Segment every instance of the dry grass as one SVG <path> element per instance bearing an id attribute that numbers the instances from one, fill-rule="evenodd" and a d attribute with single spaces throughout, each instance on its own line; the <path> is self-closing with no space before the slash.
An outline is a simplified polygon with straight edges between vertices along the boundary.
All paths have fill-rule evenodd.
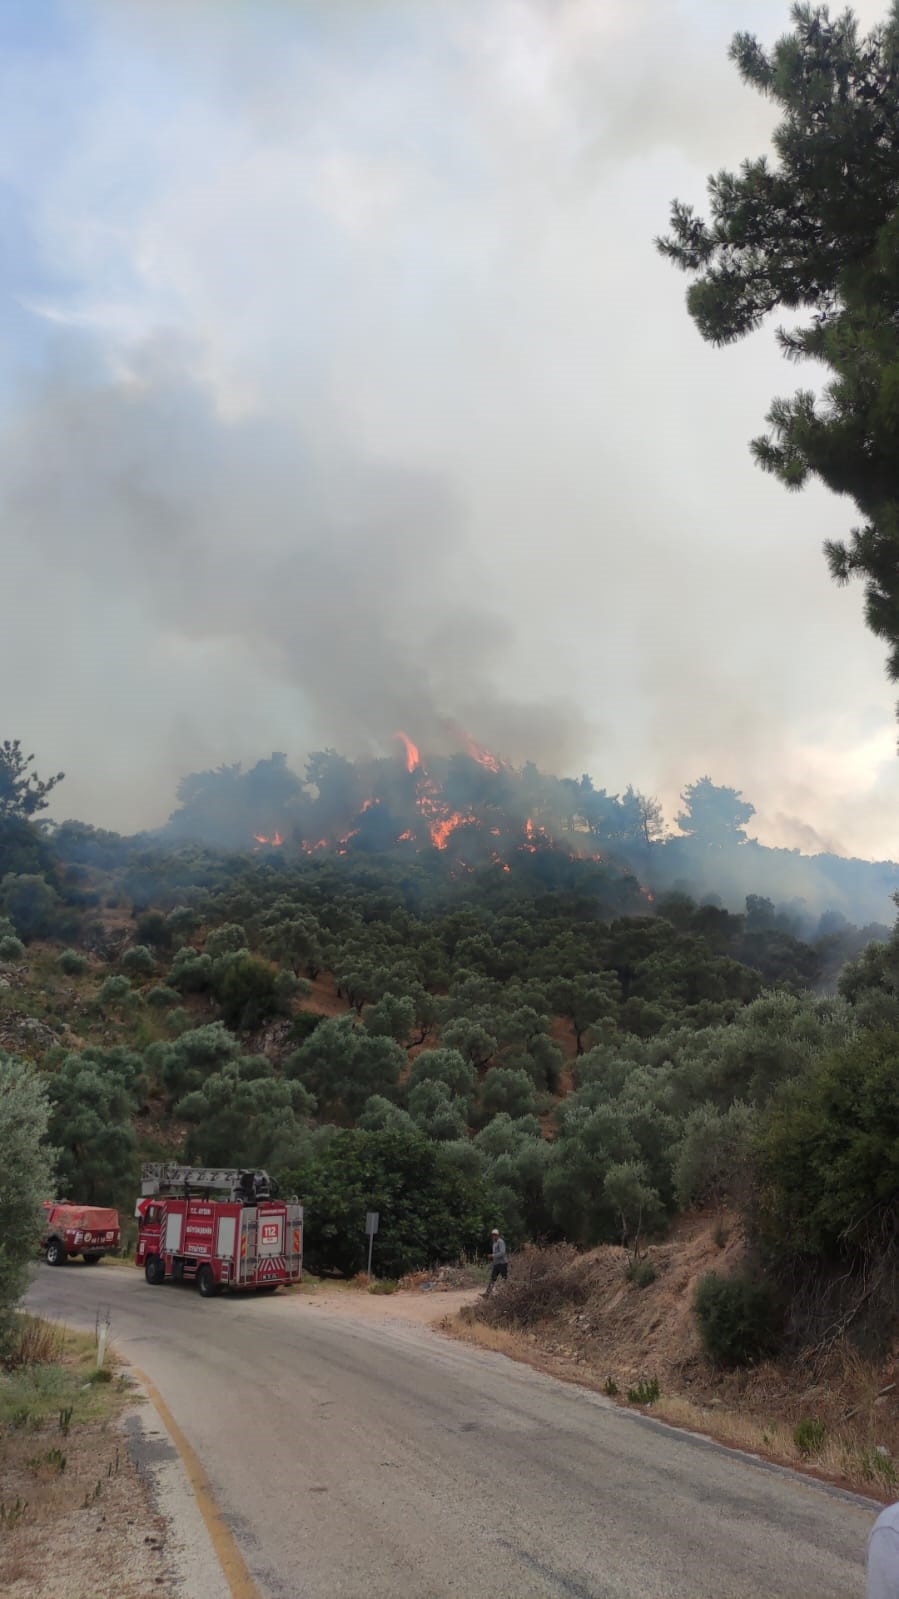
<path id="1" fill-rule="evenodd" d="M 311 984 L 310 992 L 300 997 L 296 1008 L 301 1011 L 311 1011 L 327 1017 L 333 1017 L 346 1014 L 351 1008 L 347 1000 L 339 997 L 336 992 L 336 981 L 330 973 L 322 972 Z"/>
<path id="2" fill-rule="evenodd" d="M 528 1328 L 570 1307 L 584 1305 L 590 1296 L 591 1262 L 570 1245 L 560 1244 L 547 1249 L 526 1248 L 516 1258 L 514 1271 L 508 1280 L 502 1283 L 491 1298 L 482 1300 L 474 1309 L 474 1315 L 488 1325 Z"/>
<path id="3" fill-rule="evenodd" d="M 21 1343 L 9 1358 L 7 1367 L 0 1375 L 0 1435 L 6 1440 L 8 1431 L 41 1431 L 58 1417 L 59 1411 L 71 1407 L 73 1427 L 84 1421 L 107 1420 L 121 1407 L 122 1384 L 98 1384 L 91 1381 L 96 1365 L 96 1340 L 94 1336 L 30 1316 L 21 1316 Z M 26 1362 L 21 1356 L 27 1347 L 41 1351 L 37 1360 Z"/>
<path id="4" fill-rule="evenodd" d="M 515 1257 L 507 1286 L 500 1285 L 490 1301 L 481 1301 L 444 1320 L 444 1331 L 598 1392 L 624 1396 L 644 1376 L 658 1376 L 662 1395 L 652 1408 L 653 1415 L 746 1451 L 846 1484 L 874 1497 L 899 1498 L 899 1357 L 874 1365 L 844 1345 L 833 1351 L 824 1370 L 805 1368 L 801 1362 L 771 1361 L 734 1372 L 716 1371 L 703 1355 L 690 1307 L 693 1286 L 711 1260 L 739 1270 L 741 1245 L 739 1230 L 732 1228 L 723 1249 L 715 1240 L 716 1218 L 704 1218 L 649 1253 L 658 1276 L 644 1289 L 626 1281 L 624 1252 L 607 1246 L 580 1257 L 555 1250 Z"/>
<path id="5" fill-rule="evenodd" d="M 423 1269 L 405 1274 L 399 1280 L 399 1289 L 404 1292 L 416 1292 L 427 1291 L 448 1292 L 465 1289 L 484 1288 L 491 1272 L 489 1267 L 481 1261 L 463 1257 L 457 1264 L 440 1266 L 430 1270 Z"/>
<path id="6" fill-rule="evenodd" d="M 804 1449 L 797 1443 L 795 1426 L 776 1418 L 760 1422 L 757 1416 L 736 1412 L 723 1407 L 702 1406 L 680 1395 L 663 1396 L 653 1407 L 653 1414 L 675 1425 L 705 1434 L 731 1446 L 852 1487 L 869 1495 L 893 1501 L 898 1480 L 891 1457 L 879 1454 L 877 1445 L 860 1437 L 858 1429 L 845 1424 L 825 1429 L 820 1447 L 812 1450 Z"/>
<path id="7" fill-rule="evenodd" d="M 0 1375 L 0 1591 L 6 1599 L 147 1599 L 152 1595 L 173 1595 L 167 1579 L 160 1580 L 159 1554 L 164 1545 L 164 1530 L 149 1505 L 145 1489 L 127 1452 L 119 1425 L 121 1411 L 131 1400 L 130 1387 L 111 1364 L 109 1382 L 96 1382 L 96 1343 L 93 1337 L 25 1316 L 20 1319 L 20 1340 L 11 1366 Z"/>
<path id="8" fill-rule="evenodd" d="M 534 1345 L 527 1345 L 520 1335 L 503 1328 L 484 1324 L 476 1318 L 476 1307 L 465 1307 L 455 1315 L 448 1315 L 439 1322 L 440 1330 L 490 1351 L 503 1354 L 522 1363 L 534 1365 L 546 1370 L 551 1369 L 549 1357 Z"/>
<path id="9" fill-rule="evenodd" d="M 24 1314 L 19 1317 L 18 1340 L 5 1362 L 7 1370 L 11 1370 L 62 1361 L 65 1351 L 65 1330 L 60 1325 L 29 1314 Z"/>
<path id="10" fill-rule="evenodd" d="M 891 1459 L 880 1454 L 871 1428 L 862 1431 L 845 1423 L 826 1430 L 821 1449 L 810 1454 L 797 1447 L 794 1424 L 774 1415 L 769 1419 L 732 1409 L 718 1401 L 702 1403 L 683 1394 L 662 1392 L 651 1408 L 653 1416 L 673 1426 L 694 1432 L 736 1449 L 830 1480 L 889 1503 L 896 1498 L 897 1474 Z M 542 1345 L 536 1334 L 483 1323 L 477 1316 L 478 1307 L 470 1307 L 443 1319 L 439 1327 L 444 1333 L 532 1367 L 548 1375 L 608 1396 L 611 1384 L 616 1398 L 623 1392 L 612 1372 L 600 1373 L 576 1359 L 558 1356 Z"/>

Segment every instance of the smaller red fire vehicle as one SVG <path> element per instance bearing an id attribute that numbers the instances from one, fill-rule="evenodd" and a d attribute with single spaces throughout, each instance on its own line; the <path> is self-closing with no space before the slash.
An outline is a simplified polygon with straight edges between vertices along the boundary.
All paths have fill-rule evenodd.
<path id="1" fill-rule="evenodd" d="M 69 1202 L 44 1202 L 45 1224 L 43 1231 L 42 1248 L 47 1263 L 54 1266 L 63 1265 L 70 1255 L 80 1255 L 87 1264 L 96 1264 L 103 1255 L 118 1250 L 120 1241 L 119 1217 L 114 1209 L 73 1204 Z"/>
<path id="2" fill-rule="evenodd" d="M 139 1229 L 135 1263 L 143 1268 L 147 1282 L 156 1285 L 167 1280 L 195 1283 L 201 1295 L 211 1297 L 224 1288 L 267 1291 L 301 1280 L 303 1211 L 299 1201 L 274 1198 L 266 1172 L 154 1164 L 142 1167 L 142 1194 L 136 1208 Z"/>

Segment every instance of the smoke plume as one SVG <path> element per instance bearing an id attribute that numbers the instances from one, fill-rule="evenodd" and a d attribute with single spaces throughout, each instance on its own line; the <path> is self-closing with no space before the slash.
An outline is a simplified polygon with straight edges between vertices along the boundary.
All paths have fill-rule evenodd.
<path id="1" fill-rule="evenodd" d="M 855 594 L 835 590 L 821 556 L 822 539 L 846 535 L 846 506 L 818 492 L 792 499 L 754 468 L 746 448 L 774 396 L 795 382 L 766 334 L 724 353 L 703 347 L 683 307 L 683 285 L 652 249 L 674 193 L 703 205 L 706 172 L 766 148 L 774 110 L 739 84 L 726 52 L 733 29 L 747 25 L 744 0 L 664 6 L 645 0 L 495 0 L 495 4 L 246 0 L 92 0 L 57 8 L 13 0 L 0 19 L 5 69 L 0 107 L 3 377 L 0 381 L 0 522 L 4 552 L 0 663 L 9 736 L 22 736 L 43 768 L 68 770 L 56 809 L 127 831 L 165 819 L 183 773 L 284 749 L 295 769 L 322 744 L 358 757 L 385 752 L 397 726 L 438 755 L 461 748 L 453 723 L 514 762 L 660 796 L 671 818 L 680 789 L 703 771 L 752 795 L 767 842 L 798 838 L 791 816 L 859 855 L 899 854 L 893 696 Z M 756 0 L 751 24 L 768 40 L 785 26 L 785 0 Z"/>

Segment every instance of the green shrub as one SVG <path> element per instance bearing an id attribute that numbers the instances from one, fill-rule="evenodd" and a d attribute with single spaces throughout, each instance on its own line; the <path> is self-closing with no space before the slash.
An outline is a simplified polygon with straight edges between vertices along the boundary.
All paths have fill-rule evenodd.
<path id="1" fill-rule="evenodd" d="M 301 1190 L 306 1207 L 304 1254 L 312 1271 L 334 1268 L 349 1278 L 367 1266 L 366 1212 L 373 1210 L 380 1212 L 380 1231 L 375 1247 L 378 1266 L 391 1279 L 438 1261 L 456 1260 L 477 1250 L 488 1236 L 493 1213 L 487 1185 L 442 1166 L 438 1147 L 422 1136 L 396 1130 L 371 1132 L 323 1130 L 324 1141 L 313 1138 L 313 1153 L 296 1173 L 284 1171 L 283 1191 Z M 369 1037 L 369 1043 L 391 1043 Z"/>
<path id="2" fill-rule="evenodd" d="M 168 1012 L 166 1019 L 166 1029 L 173 1037 L 178 1037 L 183 1033 L 195 1027 L 195 1018 L 182 1006 Z"/>
<path id="3" fill-rule="evenodd" d="M 793 1433 L 793 1440 L 801 1455 L 805 1457 L 819 1453 L 823 1445 L 826 1434 L 826 1426 L 821 1420 L 814 1418 L 803 1418 L 795 1427 Z"/>
<path id="4" fill-rule="evenodd" d="M 281 968 L 275 978 L 274 992 L 279 1003 L 287 1010 L 290 1001 L 302 992 L 308 992 L 310 985 L 303 980 L 296 977 L 294 973 L 286 968 Z"/>
<path id="5" fill-rule="evenodd" d="M 710 1203 L 719 1205 L 726 1199 L 738 1201 L 746 1187 L 751 1161 L 752 1146 L 757 1126 L 757 1111 L 751 1106 L 737 1099 L 724 1111 L 709 1103 L 698 1106 L 686 1117 L 681 1141 L 675 1152 L 673 1171 L 674 1190 L 679 1206 L 685 1209 Z"/>
<path id="6" fill-rule="evenodd" d="M 170 988 L 163 985 L 157 985 L 148 991 L 145 996 L 146 1004 L 157 1010 L 170 1010 L 178 1005 L 178 995 Z"/>
<path id="7" fill-rule="evenodd" d="M 17 936 L 7 936 L 0 939 L 0 960 L 8 962 L 19 962 L 25 958 L 25 946 Z"/>
<path id="8" fill-rule="evenodd" d="M 377 1295 L 391 1295 L 397 1292 L 399 1285 L 397 1280 L 391 1279 L 379 1279 L 371 1283 L 369 1287 L 369 1293 Z"/>
<path id="9" fill-rule="evenodd" d="M 26 1460 L 26 1468 L 34 1475 L 38 1477 L 45 1477 L 49 1475 L 61 1475 L 66 1469 L 67 1458 L 57 1447 L 50 1449 L 43 1454 L 34 1456 Z"/>
<path id="10" fill-rule="evenodd" d="M 775 1256 L 788 1261 L 800 1255 L 859 1266 L 870 1249 L 878 1250 L 899 1204 L 899 1096 L 896 1092 L 896 1032 L 892 1028 L 874 1033 L 862 1032 L 843 1046 L 811 1061 L 804 1072 L 784 1085 L 766 1110 L 759 1138 L 760 1190 L 759 1225 L 763 1243 Z"/>
<path id="11" fill-rule="evenodd" d="M 220 1007 L 222 1018 L 228 1026 L 240 1031 L 252 1031 L 275 1016 L 285 1014 L 290 1000 L 283 994 L 284 979 L 290 979 L 291 974 L 277 971 L 270 963 L 243 948 L 220 955 L 213 961 L 212 988 Z"/>
<path id="12" fill-rule="evenodd" d="M 327 1018 L 324 1014 L 310 1011 L 301 1011 L 292 1018 L 287 1036 L 287 1041 L 294 1044 L 301 1045 L 316 1029 Z"/>
<path id="13" fill-rule="evenodd" d="M 22 1354 L 24 1340 L 34 1325 L 33 1317 L 21 1322 L 14 1309 L 27 1287 L 32 1254 L 40 1236 L 41 1200 L 55 1189 L 47 1134 L 49 1113 L 45 1079 L 29 1066 L 0 1050 L 0 1239 L 4 1240 L 0 1252 L 0 1360 L 6 1355 L 13 1359 Z M 6 1383 L 0 1383 L 0 1404 L 11 1397 Z"/>
<path id="14" fill-rule="evenodd" d="M 505 1112 L 514 1118 L 529 1114 L 534 1108 L 535 1094 L 533 1082 L 526 1072 L 504 1067 L 490 1067 L 482 1082 L 480 1095 L 482 1119 L 487 1120 L 499 1112 Z"/>
<path id="15" fill-rule="evenodd" d="M 171 936 L 171 941 L 190 939 L 201 924 L 202 917 L 192 906 L 179 906 L 172 910 L 166 918 L 166 924 Z M 153 938 L 146 938 L 146 942 L 153 944 Z"/>
<path id="16" fill-rule="evenodd" d="M 139 944 L 150 946 L 160 951 L 170 950 L 173 940 L 173 930 L 164 914 L 157 910 L 148 910 L 137 918 L 135 931 Z"/>
<path id="17" fill-rule="evenodd" d="M 120 962 L 122 971 L 130 976 L 143 976 L 152 973 L 155 968 L 154 960 L 150 951 L 145 945 L 137 944 L 125 951 Z"/>
<path id="18" fill-rule="evenodd" d="M 629 1403 L 645 1406 L 650 1406 L 660 1398 L 660 1387 L 657 1377 L 641 1378 L 635 1386 L 627 1390 L 626 1396 Z"/>
<path id="19" fill-rule="evenodd" d="M 609 1397 L 614 1397 L 618 1395 L 620 1391 L 617 1382 L 613 1376 L 609 1375 L 605 1380 L 603 1387 L 603 1392 Z"/>
<path id="20" fill-rule="evenodd" d="M 175 953 L 166 980 L 168 984 L 184 993 L 206 991 L 212 986 L 213 974 L 212 959 L 206 954 L 200 954 L 191 946 L 184 946 Z"/>
<path id="21" fill-rule="evenodd" d="M 120 1002 L 131 997 L 132 991 L 127 978 L 122 975 L 111 975 L 105 979 L 97 994 L 97 1000 L 100 1005 Z"/>
<path id="22" fill-rule="evenodd" d="M 656 1280 L 657 1273 L 654 1266 L 649 1260 L 631 1260 L 628 1264 L 625 1274 L 627 1280 L 642 1290 Z"/>
<path id="23" fill-rule="evenodd" d="M 778 1317 L 772 1293 L 766 1285 L 741 1276 L 728 1278 L 710 1272 L 699 1281 L 693 1300 L 693 1308 L 706 1354 L 716 1364 L 728 1367 L 739 1366 L 773 1353 L 778 1343 Z"/>
<path id="24" fill-rule="evenodd" d="M 893 1489 L 899 1480 L 894 1462 L 888 1453 L 882 1453 L 876 1448 L 869 1448 L 859 1452 L 855 1463 L 858 1471 L 865 1481 L 874 1483 L 885 1488 Z"/>
<path id="25" fill-rule="evenodd" d="M 205 946 L 205 952 L 213 961 L 224 955 L 240 952 L 247 949 L 248 941 L 244 927 L 235 923 L 228 923 L 209 933 Z"/>
<path id="26" fill-rule="evenodd" d="M 301 1047 L 289 1056 L 282 1066 L 286 1077 L 299 1079 L 317 1099 L 320 1118 L 356 1120 L 370 1096 L 393 1093 L 406 1063 L 405 1051 L 394 1040 L 373 1035 L 355 1025 L 352 1017 L 344 1016 L 323 1021 Z"/>
<path id="27" fill-rule="evenodd" d="M 51 936 L 55 921 L 61 908 L 61 901 L 55 889 L 43 877 L 36 874 L 19 874 L 9 873 L 0 880 L 0 905 L 14 923 L 17 934 L 26 940 Z"/>
<path id="28" fill-rule="evenodd" d="M 25 1521 L 28 1511 L 28 1502 L 17 1496 L 14 1502 L 0 1501 L 0 1527 L 9 1530 Z"/>
<path id="29" fill-rule="evenodd" d="M 77 977 L 82 975 L 87 970 L 88 962 L 87 957 L 72 948 L 63 951 L 59 956 L 57 962 L 58 967 L 65 975 Z"/>

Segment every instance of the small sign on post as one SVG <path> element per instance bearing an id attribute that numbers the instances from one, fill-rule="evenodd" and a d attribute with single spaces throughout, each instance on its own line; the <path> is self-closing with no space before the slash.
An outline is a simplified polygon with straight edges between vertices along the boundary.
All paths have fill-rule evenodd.
<path id="1" fill-rule="evenodd" d="M 379 1212 L 368 1212 L 366 1215 L 366 1233 L 369 1239 L 368 1260 L 368 1277 L 371 1278 L 372 1257 L 373 1239 L 379 1228 Z"/>

